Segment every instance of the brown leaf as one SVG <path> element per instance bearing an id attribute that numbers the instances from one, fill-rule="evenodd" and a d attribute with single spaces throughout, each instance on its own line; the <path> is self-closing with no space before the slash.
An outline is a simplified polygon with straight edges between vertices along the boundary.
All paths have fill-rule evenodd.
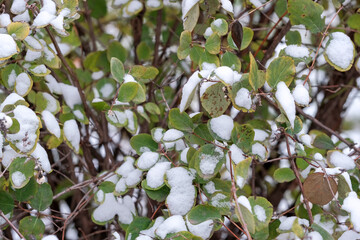
<path id="1" fill-rule="evenodd" d="M 238 21 L 236 21 L 232 24 L 231 29 L 231 36 L 234 42 L 239 50 L 240 52 L 241 48 L 241 45 L 243 37 L 243 29 L 241 23 Z"/>
<path id="2" fill-rule="evenodd" d="M 333 194 L 335 195 L 337 191 L 338 187 L 337 184 L 333 178 L 328 176 L 328 177 L 323 173 L 313 173 L 308 176 L 305 181 L 303 185 L 304 189 L 304 194 L 305 196 L 311 203 L 320 205 L 324 205 L 330 202 L 333 198 Z M 331 185 L 331 190 L 330 188 Z"/>

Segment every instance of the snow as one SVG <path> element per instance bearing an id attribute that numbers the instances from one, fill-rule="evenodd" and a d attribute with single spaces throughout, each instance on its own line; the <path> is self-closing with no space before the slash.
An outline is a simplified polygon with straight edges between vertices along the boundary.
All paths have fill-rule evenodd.
<path id="1" fill-rule="evenodd" d="M 231 159 L 235 165 L 236 165 L 245 159 L 244 153 L 237 145 L 233 144 L 232 144 L 229 149 L 231 152 Z M 228 171 L 230 172 L 230 161 L 229 154 L 226 154 L 226 164 L 225 164 Z M 233 168 L 233 172 L 234 174 L 234 170 Z"/>
<path id="2" fill-rule="evenodd" d="M 161 239 L 165 239 L 166 235 L 170 233 L 174 233 L 183 231 L 187 231 L 187 229 L 183 217 L 179 215 L 175 215 L 168 218 L 162 223 L 160 225 L 156 230 L 156 235 L 158 235 Z"/>
<path id="3" fill-rule="evenodd" d="M 354 230 L 358 232 L 360 232 L 360 207 L 359 209 L 360 204 L 360 200 L 355 192 L 351 191 L 348 195 L 344 200 L 342 207 L 342 209 L 350 213 L 350 219 L 354 227 Z"/>
<path id="4" fill-rule="evenodd" d="M 6 59 L 10 57 L 18 52 L 18 49 L 16 43 L 12 37 L 8 34 L 0 34 L 0 43 L 1 41 L 0 48 L 0 59 Z"/>
<path id="5" fill-rule="evenodd" d="M 105 193 L 100 189 L 101 190 L 98 190 L 96 194 L 96 198 L 97 202 L 102 203 L 103 202 L 105 197 Z"/>
<path id="6" fill-rule="evenodd" d="M 212 230 L 214 226 L 214 221 L 212 220 L 208 220 L 198 224 L 194 225 L 190 223 L 186 216 L 186 224 L 190 232 L 196 236 L 198 236 L 202 238 L 203 239 L 208 239 L 210 236 L 212 232 Z"/>
<path id="7" fill-rule="evenodd" d="M 44 27 L 49 24 L 50 24 L 50 22 L 56 18 L 56 16 L 45 11 L 40 11 L 40 12 L 36 17 L 33 22 L 33 26 L 39 28 Z"/>
<path id="8" fill-rule="evenodd" d="M 76 104 L 82 104 L 82 102 L 77 88 L 73 86 L 62 83 L 59 84 L 66 104 L 72 109 L 73 109 Z"/>
<path id="9" fill-rule="evenodd" d="M 267 153 L 265 146 L 260 143 L 256 143 L 252 145 L 252 154 L 257 155 L 262 159 L 266 159 L 266 151 Z"/>
<path id="10" fill-rule="evenodd" d="M 294 58 L 304 58 L 309 56 L 310 54 L 310 53 L 307 47 L 303 46 L 293 45 L 288 45 L 285 49 L 285 51 L 286 55 L 290 56 Z"/>
<path id="11" fill-rule="evenodd" d="M 289 88 L 286 85 L 283 81 L 280 81 L 277 85 L 277 89 L 275 95 L 275 96 L 279 103 L 281 107 L 284 111 L 286 115 L 290 122 L 292 128 L 294 128 L 294 123 L 296 115 L 296 111 L 294 99 L 290 92 Z"/>
<path id="12" fill-rule="evenodd" d="M 164 217 L 160 216 L 156 218 L 154 224 L 149 228 L 145 230 L 140 231 L 140 236 L 143 235 L 143 236 L 147 236 L 151 237 L 151 239 L 155 238 L 155 230 L 165 221 Z"/>
<path id="13" fill-rule="evenodd" d="M 7 134 L 7 140 L 13 143 L 21 152 L 26 153 L 32 150 L 37 140 L 38 136 L 36 132 L 39 126 L 39 120 L 34 111 L 27 107 L 22 105 L 19 105 L 13 110 L 14 116 L 18 121 L 20 125 L 20 131 L 15 134 Z"/>
<path id="14" fill-rule="evenodd" d="M 212 31 L 211 27 L 208 27 L 205 31 L 203 35 L 204 35 L 205 39 L 206 38 L 210 37 L 213 33 L 213 29 Z"/>
<path id="15" fill-rule="evenodd" d="M 248 110 L 250 110 L 252 106 L 252 102 L 251 95 L 248 89 L 244 88 L 241 88 L 237 93 L 235 99 L 235 104 Z"/>
<path id="16" fill-rule="evenodd" d="M 142 8 L 142 3 L 140 1 L 136 0 L 132 0 L 127 7 L 127 11 L 130 13 L 134 13 Z"/>
<path id="17" fill-rule="evenodd" d="M 35 60 L 40 58 L 42 56 L 42 52 L 38 51 L 33 51 L 29 49 L 27 51 L 24 59 L 26 60 L 24 61 L 31 62 L 35 61 Z"/>
<path id="18" fill-rule="evenodd" d="M 340 236 L 338 240 L 343 240 L 356 239 L 360 239 L 360 233 L 358 233 L 353 230 L 348 230 L 346 231 Z"/>
<path id="19" fill-rule="evenodd" d="M 219 67 L 214 71 L 217 77 L 226 83 L 230 85 L 233 85 L 234 81 L 234 72 L 230 67 L 226 66 L 222 66 L 220 67 Z M 213 22 L 217 27 L 217 24 L 221 24 L 222 22 L 222 20 L 220 19 L 218 19 Z M 219 25 L 218 27 L 220 27 Z"/>
<path id="20" fill-rule="evenodd" d="M 188 80 L 186 84 L 183 87 L 182 92 L 182 96 L 179 108 L 182 113 L 186 108 L 187 103 L 192 94 L 192 93 L 197 86 L 201 80 L 201 79 L 199 76 L 199 71 L 195 71 L 192 75 Z M 185 2 L 184 0 L 183 4 Z"/>
<path id="21" fill-rule="evenodd" d="M 246 197 L 242 195 L 243 196 L 240 196 L 237 200 L 237 202 L 244 206 L 245 207 L 251 212 L 249 213 L 252 213 L 252 209 L 249 201 L 247 197 L 246 199 Z"/>
<path id="22" fill-rule="evenodd" d="M 120 175 L 120 176 L 127 177 L 128 174 L 135 169 L 134 164 L 135 161 L 134 158 L 130 157 L 126 157 L 124 158 L 124 162 L 116 171 L 116 173 Z"/>
<path id="23" fill-rule="evenodd" d="M 300 140 L 308 147 L 312 148 L 312 137 L 308 134 L 304 134 L 300 136 Z"/>
<path id="24" fill-rule="evenodd" d="M 122 193 L 127 189 L 126 180 L 124 177 L 122 179 L 121 177 L 117 183 L 116 182 L 115 191 L 118 193 Z"/>
<path id="25" fill-rule="evenodd" d="M 308 91 L 303 85 L 304 84 L 298 84 L 294 89 L 292 93 L 292 95 L 296 103 L 300 105 L 307 106 L 309 104 L 310 100 L 309 92 Z"/>
<path id="26" fill-rule="evenodd" d="M 45 12 L 45 11 L 49 13 L 50 14 L 55 15 L 56 13 L 56 6 L 55 2 L 52 1 L 54 0 L 43 0 L 43 5 L 41 9 L 40 8 L 40 12 Z"/>
<path id="27" fill-rule="evenodd" d="M 43 47 L 39 40 L 38 40 L 32 36 L 30 35 L 28 36 L 23 40 L 29 45 L 29 46 L 35 50 L 40 51 L 44 48 Z"/>
<path id="28" fill-rule="evenodd" d="M 56 235 L 46 235 L 48 236 L 44 236 L 41 240 L 59 240 Z"/>
<path id="29" fill-rule="evenodd" d="M 0 15 L 0 27 L 6 27 L 11 23 L 10 16 L 9 14 L 5 13 L 1 14 Z"/>
<path id="30" fill-rule="evenodd" d="M 114 111 L 109 111 L 108 116 L 111 121 L 115 123 L 118 123 L 122 125 L 126 123 L 127 117 L 125 113 L 117 110 L 112 110 Z"/>
<path id="31" fill-rule="evenodd" d="M 216 190 L 214 182 L 210 181 L 205 185 L 204 184 L 204 188 L 209 194 L 213 194 Z"/>
<path id="32" fill-rule="evenodd" d="M 26 10 L 21 14 L 17 15 L 18 16 L 13 17 L 13 21 L 16 22 L 30 22 L 30 17 L 29 12 L 30 11 Z"/>
<path id="33" fill-rule="evenodd" d="M 163 137 L 163 128 L 157 128 L 154 130 L 153 137 L 154 141 L 158 143 L 160 142 Z"/>
<path id="34" fill-rule="evenodd" d="M 206 89 L 213 85 L 214 85 L 218 82 L 212 81 L 206 81 L 208 82 L 203 82 L 201 85 L 200 89 L 199 93 L 200 91 L 200 97 L 205 93 Z"/>
<path id="35" fill-rule="evenodd" d="M 112 219 L 117 215 L 118 215 L 119 221 L 123 224 L 129 224 L 131 223 L 133 219 L 133 215 L 129 207 L 124 204 L 117 201 L 113 194 L 114 193 L 109 193 L 105 194 L 105 199 L 103 203 L 98 207 L 95 209 L 92 215 L 94 220 L 100 222 L 106 222 Z"/>
<path id="36" fill-rule="evenodd" d="M 254 207 L 254 211 L 256 216 L 259 221 L 264 222 L 265 222 L 266 218 L 266 214 L 265 210 L 262 206 L 258 205 L 255 205 Z"/>
<path id="37" fill-rule="evenodd" d="M 348 68 L 352 63 L 354 58 L 355 51 L 354 53 L 354 45 L 350 38 L 345 34 L 341 32 L 335 32 L 330 34 L 330 41 L 327 46 L 325 50 L 325 53 L 329 60 L 335 65 L 343 69 L 344 69 Z"/>
<path id="38" fill-rule="evenodd" d="M 234 124 L 233 119 L 229 116 L 225 115 L 221 115 L 221 116 L 214 118 L 213 117 L 210 121 L 210 125 L 211 129 L 216 135 L 225 140 L 230 140 L 232 129 L 233 131 Z"/>
<path id="39" fill-rule="evenodd" d="M 141 155 L 138 159 L 136 164 L 139 169 L 146 170 L 150 169 L 151 167 L 155 165 L 155 163 L 159 160 L 160 156 L 159 153 L 155 152 L 151 152 L 149 151 L 141 154 Z"/>
<path id="40" fill-rule="evenodd" d="M 125 180 L 127 186 L 130 187 L 135 187 L 141 180 L 142 175 L 142 171 L 138 169 L 134 169 L 136 170 L 131 171 L 128 175 Z"/>
<path id="41" fill-rule="evenodd" d="M 15 84 L 17 75 L 16 74 L 15 70 L 12 70 L 8 76 L 8 83 L 9 87 L 13 87 Z"/>
<path id="42" fill-rule="evenodd" d="M 12 182 L 13 183 L 15 187 L 19 187 L 26 181 L 26 177 L 23 173 L 19 171 L 14 171 L 16 172 L 13 172 L 11 176 Z"/>
<path id="43" fill-rule="evenodd" d="M 225 201 L 223 200 L 227 198 L 227 196 L 219 192 L 220 193 L 216 193 L 215 196 L 212 196 L 211 201 L 211 205 L 217 207 L 223 208 L 227 208 L 230 209 L 231 207 L 231 205 L 229 201 Z"/>
<path id="44" fill-rule="evenodd" d="M 12 117 L 10 117 L 5 114 L 1 112 L 0 113 L 0 119 L 3 125 L 6 129 L 8 129 L 12 126 L 13 122 L 11 118 Z M 1 153 L 1 149 L 0 147 L 0 151 Z"/>
<path id="45" fill-rule="evenodd" d="M 60 138 L 61 132 L 59 124 L 55 117 L 50 111 L 45 110 L 41 113 L 42 115 L 42 119 L 44 122 L 47 129 L 50 133 L 54 135 L 58 138 Z"/>
<path id="46" fill-rule="evenodd" d="M 183 137 L 184 135 L 184 133 L 178 130 L 174 129 L 170 129 L 166 131 L 163 136 L 162 140 L 166 142 L 172 142 L 177 140 Z"/>
<path id="47" fill-rule="evenodd" d="M 15 93 L 12 93 L 6 97 L 4 101 L 0 104 L 0 111 L 2 111 L 5 106 L 8 105 L 14 104 L 18 101 L 20 100 L 25 101 L 24 98 Z"/>
<path id="48" fill-rule="evenodd" d="M 349 176 L 348 172 L 344 172 L 340 174 L 344 177 L 345 181 L 346 179 L 347 184 L 349 187 L 351 191 L 353 191 L 351 182 L 350 178 L 350 174 Z"/>
<path id="49" fill-rule="evenodd" d="M 63 129 L 65 137 L 70 143 L 73 147 L 76 152 L 78 152 L 80 147 L 79 145 L 80 143 L 80 135 L 81 137 L 76 121 L 73 119 L 69 120 L 67 120 L 64 124 Z"/>
<path id="50" fill-rule="evenodd" d="M 32 72 L 36 73 L 37 74 L 46 74 L 47 70 L 46 66 L 43 64 L 37 66 L 33 68 L 32 67 Z"/>
<path id="51" fill-rule="evenodd" d="M 64 16 L 60 15 L 59 15 L 49 23 L 58 31 L 64 32 L 65 30 L 63 24 L 64 26 Z"/>
<path id="52" fill-rule="evenodd" d="M 15 84 L 15 89 L 16 93 L 17 93 L 21 96 L 25 96 L 30 89 L 32 85 L 32 82 L 28 74 L 26 73 L 21 73 L 16 77 Z"/>
<path id="53" fill-rule="evenodd" d="M 1 162 L 4 167 L 8 167 L 11 163 L 14 158 L 19 157 L 23 157 L 26 155 L 21 155 L 14 150 L 10 145 L 5 145 L 3 148 L 4 150 L 2 158 L 2 162 Z"/>
<path id="54" fill-rule="evenodd" d="M 200 159 L 200 165 L 199 163 L 200 171 L 205 175 L 209 175 L 213 174 L 218 163 L 224 155 L 223 151 L 219 148 L 218 147 L 214 149 L 216 153 L 212 155 L 202 153 L 199 157 Z"/>
<path id="55" fill-rule="evenodd" d="M 15 15 L 23 13 L 26 9 L 26 7 L 27 1 L 23 0 L 14 0 L 12 5 L 10 9 L 11 13 L 15 14 Z"/>
<path id="56" fill-rule="evenodd" d="M 188 147 L 186 148 L 181 152 L 180 157 L 180 161 L 182 161 L 184 163 L 188 163 L 187 159 L 187 155 L 188 151 L 190 148 Z"/>
<path id="57" fill-rule="evenodd" d="M 316 231 L 312 231 L 314 232 L 310 232 L 307 236 L 307 239 L 316 240 L 323 240 L 323 239 L 320 233 Z"/>
<path id="58" fill-rule="evenodd" d="M 61 86 L 53 76 L 49 74 L 44 77 L 47 82 L 48 83 L 46 83 L 51 93 L 60 94 L 62 94 L 62 88 Z M 68 90 L 67 85 L 65 85 L 64 88 L 66 90 Z"/>
<path id="59" fill-rule="evenodd" d="M 49 161 L 48 156 L 45 149 L 38 143 L 37 144 L 35 149 L 31 154 L 31 156 L 36 159 L 40 164 L 41 168 L 47 173 L 49 173 L 52 171 L 50 162 Z"/>
<path id="60" fill-rule="evenodd" d="M 182 3 L 182 18 L 184 21 L 187 14 L 193 6 L 199 2 L 199 0 L 183 0 Z"/>
<path id="61" fill-rule="evenodd" d="M 336 167 L 339 167 L 346 170 L 350 170 L 355 168 L 356 166 L 354 160 L 350 157 L 338 151 L 335 151 L 330 153 L 330 157 L 329 159 L 330 163 Z"/>
<path id="62" fill-rule="evenodd" d="M 171 163 L 169 162 L 162 162 L 160 163 L 156 163 L 148 172 L 146 177 L 147 185 L 152 188 L 157 188 L 163 185 L 164 183 L 164 176 L 167 170 L 169 170 L 171 166 Z"/>
<path id="63" fill-rule="evenodd" d="M 267 137 L 268 139 L 269 135 L 266 131 L 259 129 L 254 129 L 255 134 L 254 139 L 254 141 L 258 141 L 262 142 L 266 140 Z"/>
<path id="64" fill-rule="evenodd" d="M 168 208 L 172 215 L 185 215 L 189 211 L 190 211 L 193 206 L 195 199 L 196 194 L 194 186 L 192 185 L 192 181 L 194 177 L 189 171 L 184 168 L 180 167 L 176 167 L 170 169 L 166 171 L 166 175 L 168 180 L 168 184 L 171 188 L 169 195 L 167 196 L 166 203 Z"/>
<path id="65" fill-rule="evenodd" d="M 91 75 L 92 79 L 94 80 L 98 80 L 104 77 L 104 75 L 105 75 L 103 71 L 96 71 L 98 72 L 93 72 Z"/>
<path id="66" fill-rule="evenodd" d="M 228 12 L 234 13 L 233 6 L 230 0 L 220 0 L 222 8 Z"/>
<path id="67" fill-rule="evenodd" d="M 128 125 L 127 126 L 131 131 L 135 131 L 135 128 L 134 115 L 132 111 L 127 109 L 128 110 L 124 110 L 126 111 L 124 112 L 126 116 L 128 121 Z"/>

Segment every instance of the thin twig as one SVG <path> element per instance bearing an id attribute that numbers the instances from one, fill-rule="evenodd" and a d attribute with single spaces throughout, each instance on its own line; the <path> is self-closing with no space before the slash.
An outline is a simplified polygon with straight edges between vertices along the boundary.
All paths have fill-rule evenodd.
<path id="1" fill-rule="evenodd" d="M 1 209 L 0 211 L 0 215 L 11 227 L 22 239 L 26 239 L 25 238 L 20 232 L 13 224 L 5 215 Z"/>

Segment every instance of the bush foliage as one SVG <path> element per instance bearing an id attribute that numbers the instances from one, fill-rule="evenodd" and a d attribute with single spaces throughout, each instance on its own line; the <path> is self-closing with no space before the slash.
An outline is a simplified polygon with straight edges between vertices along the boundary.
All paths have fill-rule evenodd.
<path id="1" fill-rule="evenodd" d="M 359 106 L 360 36 L 359 1 L 353 0 L 245 0 L 83 0 L 2 0 L 0 19 L 0 60 L 1 74 L 0 97 L 0 239 L 7 239 L 314 239 L 360 239 L 359 158 L 359 115 L 353 106 Z"/>

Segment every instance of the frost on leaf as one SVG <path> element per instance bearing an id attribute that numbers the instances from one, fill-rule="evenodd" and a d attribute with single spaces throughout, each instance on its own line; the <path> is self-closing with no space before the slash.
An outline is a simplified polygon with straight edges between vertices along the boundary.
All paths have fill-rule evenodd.
<path id="1" fill-rule="evenodd" d="M 165 239 L 166 235 L 170 233 L 174 233 L 183 231 L 187 231 L 187 229 L 183 217 L 179 215 L 174 215 L 168 218 L 162 223 L 160 225 L 156 230 L 155 232 L 161 239 Z"/>
<path id="2" fill-rule="evenodd" d="M 296 112 L 294 98 L 291 93 L 289 89 L 283 81 L 280 81 L 277 85 L 277 89 L 275 95 L 276 98 L 280 105 L 280 106 L 286 115 L 290 123 L 292 128 L 294 128 L 294 123 L 296 115 Z"/>
<path id="3" fill-rule="evenodd" d="M 182 92 L 182 96 L 179 108 L 181 112 L 185 111 L 187 109 L 190 104 L 195 93 L 196 88 L 199 83 L 200 83 L 201 79 L 199 76 L 199 71 L 195 71 L 189 79 L 187 83 L 183 86 Z"/>
<path id="4" fill-rule="evenodd" d="M 18 53 L 18 48 L 14 39 L 8 34 L 0 34 L 0 43 L 1 41 L 0 48 L 0 60 L 5 60 L 12 57 L 13 55 Z"/>
<path id="5" fill-rule="evenodd" d="M 76 121 L 72 119 L 65 122 L 63 128 L 65 137 L 69 143 L 72 148 L 77 152 L 79 152 L 80 145 L 79 147 L 80 141 L 80 134 Z"/>

